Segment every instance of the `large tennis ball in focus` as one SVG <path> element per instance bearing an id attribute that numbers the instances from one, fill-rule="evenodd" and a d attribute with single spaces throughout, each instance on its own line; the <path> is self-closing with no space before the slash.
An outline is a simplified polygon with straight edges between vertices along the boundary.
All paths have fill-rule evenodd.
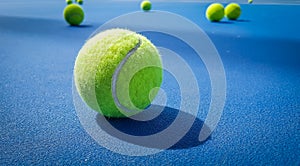
<path id="1" fill-rule="evenodd" d="M 156 95 L 162 82 L 162 63 L 161 58 L 157 49 L 146 37 L 131 31 L 123 29 L 110 29 L 97 34 L 88 40 L 80 50 L 76 59 L 74 70 L 74 78 L 76 87 L 81 97 L 89 107 L 107 117 L 119 118 L 120 117 L 128 117 L 136 114 L 142 111 L 149 106 Z"/>

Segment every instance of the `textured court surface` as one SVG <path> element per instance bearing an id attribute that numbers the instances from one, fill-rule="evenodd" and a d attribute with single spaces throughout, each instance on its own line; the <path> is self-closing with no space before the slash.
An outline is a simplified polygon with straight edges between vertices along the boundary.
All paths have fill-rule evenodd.
<path id="1" fill-rule="evenodd" d="M 80 48 L 92 32 L 105 22 L 122 14 L 139 10 L 139 5 L 132 2 L 87 2 L 83 5 L 86 12 L 86 19 L 82 27 L 69 27 L 62 18 L 62 12 L 65 5 L 64 1 L 28 1 L 24 2 L 12 1 L 4 1 L 0 3 L 0 139 L 0 165 L 15 164 L 112 164 L 163 164 L 184 164 L 233 165 L 237 164 L 264 165 L 300 165 L 300 71 L 300 25 L 299 21 L 300 5 L 242 5 L 243 13 L 239 21 L 235 22 L 210 23 L 205 18 L 203 14 L 208 4 L 190 3 L 157 3 L 154 9 L 173 12 L 181 15 L 191 20 L 204 29 L 211 38 L 219 52 L 225 68 L 227 83 L 227 98 L 223 114 L 218 126 L 209 140 L 203 143 L 197 142 L 197 135 L 206 115 L 210 99 L 210 87 L 208 74 L 201 61 L 189 47 L 180 41 L 166 35 L 155 33 L 144 33 L 157 45 L 167 47 L 175 51 L 185 59 L 196 74 L 199 83 L 201 95 L 201 106 L 197 120 L 188 134 L 175 146 L 158 154 L 142 157 L 132 157 L 116 154 L 98 145 L 84 130 L 80 123 L 75 111 L 72 94 L 72 78 L 74 61 Z M 176 107 L 179 99 L 175 81 L 171 76 L 166 75 L 163 85 L 164 89 L 172 95 L 167 108 L 158 120 L 153 122 L 152 126 L 141 124 L 128 120 L 111 121 L 116 127 L 125 132 L 138 135 L 148 134 L 154 132 L 159 128 L 163 128 L 173 120 L 179 111 L 171 107 Z"/>

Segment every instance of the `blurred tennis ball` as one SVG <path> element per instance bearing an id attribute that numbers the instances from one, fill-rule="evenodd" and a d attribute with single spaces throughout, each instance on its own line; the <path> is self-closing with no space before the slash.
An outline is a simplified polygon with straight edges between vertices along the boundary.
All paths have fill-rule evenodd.
<path id="1" fill-rule="evenodd" d="M 151 2 L 147 0 L 146 0 L 142 1 L 142 3 L 140 5 L 141 9 L 145 11 L 150 11 L 152 6 Z"/>
<path id="2" fill-rule="evenodd" d="M 83 10 L 79 5 L 75 4 L 69 4 L 71 5 L 67 5 L 64 10 L 63 14 L 65 19 L 69 24 L 73 26 L 77 26 L 81 24 L 84 19 L 84 12 Z"/>
<path id="3" fill-rule="evenodd" d="M 83 4 L 83 0 L 76 0 L 77 3 L 81 5 Z"/>
<path id="4" fill-rule="evenodd" d="M 210 5 L 209 6 L 206 11 L 206 17 L 208 20 L 217 22 L 221 20 L 224 16 L 224 8 L 222 4 L 218 3 L 214 3 Z"/>
<path id="5" fill-rule="evenodd" d="M 68 5 L 73 3 L 72 0 L 66 0 L 66 2 Z"/>
<path id="6" fill-rule="evenodd" d="M 235 3 L 231 3 L 227 5 L 225 9 L 225 16 L 230 20 L 237 20 L 241 14 L 241 6 L 240 8 L 239 4 Z"/>

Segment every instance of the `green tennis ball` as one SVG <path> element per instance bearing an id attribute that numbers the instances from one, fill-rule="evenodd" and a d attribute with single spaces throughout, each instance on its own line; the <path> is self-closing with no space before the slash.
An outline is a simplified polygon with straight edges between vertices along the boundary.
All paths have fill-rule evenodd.
<path id="1" fill-rule="evenodd" d="M 83 0 L 76 0 L 78 4 L 82 5 L 83 4 Z"/>
<path id="2" fill-rule="evenodd" d="M 224 8 L 222 4 L 218 3 L 214 3 L 212 4 L 207 8 L 206 13 L 206 18 L 211 21 L 215 21 L 216 22 L 221 20 L 224 16 Z"/>
<path id="3" fill-rule="evenodd" d="M 145 11 L 147 11 L 151 10 L 152 5 L 150 1 L 146 0 L 144 2 L 143 0 L 141 4 L 140 5 L 141 9 Z"/>
<path id="4" fill-rule="evenodd" d="M 248 3 L 251 4 L 253 3 L 253 0 L 248 0 Z"/>
<path id="5" fill-rule="evenodd" d="M 84 19 L 84 12 L 83 10 L 79 5 L 75 4 L 70 4 L 65 7 L 64 12 L 63 14 L 65 19 L 69 24 L 73 26 L 77 26 L 81 24 Z"/>
<path id="6" fill-rule="evenodd" d="M 80 50 L 76 59 L 74 70 L 74 79 L 77 90 L 82 99 L 89 107 L 107 117 L 118 118 L 131 116 L 140 112 L 150 105 L 157 93 L 162 82 L 162 65 L 161 58 L 157 49 L 146 37 L 131 31 L 123 29 L 111 29 L 99 33 L 88 40 Z"/>
<path id="7" fill-rule="evenodd" d="M 241 10 L 240 6 L 236 3 L 231 3 L 227 5 L 225 9 L 225 16 L 230 20 L 234 20 L 238 19 L 241 14 Z"/>
<path id="8" fill-rule="evenodd" d="M 69 4 L 67 5 L 72 4 L 72 0 L 66 0 L 66 3 Z"/>

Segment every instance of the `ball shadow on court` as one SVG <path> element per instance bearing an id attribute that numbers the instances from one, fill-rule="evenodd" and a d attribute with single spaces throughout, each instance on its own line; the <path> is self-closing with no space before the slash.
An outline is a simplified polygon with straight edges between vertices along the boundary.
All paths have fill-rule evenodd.
<path id="1" fill-rule="evenodd" d="M 164 149 L 163 141 L 167 140 L 165 139 L 160 140 L 138 141 L 135 139 L 124 138 L 121 134 L 116 133 L 109 129 L 112 126 L 117 130 L 123 133 L 138 137 L 139 136 L 146 136 L 154 134 L 160 132 L 164 130 L 170 126 L 175 119 L 178 118 L 180 122 L 181 127 L 179 127 L 172 133 L 168 139 L 172 140 L 172 134 L 181 133 L 187 128 L 185 122 L 195 118 L 195 120 L 190 129 L 178 142 L 168 149 L 185 149 L 198 146 L 204 143 L 212 137 L 210 136 L 206 139 L 202 141 L 199 141 L 199 136 L 201 129 L 206 133 L 211 133 L 210 128 L 200 119 L 192 115 L 174 108 L 158 106 L 159 105 L 154 105 L 152 110 L 146 110 L 154 113 L 155 115 L 155 111 L 163 109 L 163 110 L 158 116 L 151 120 L 147 121 L 140 121 L 128 118 L 104 118 L 101 114 L 97 114 L 96 119 L 97 124 L 106 132 L 112 136 L 126 142 L 142 146 L 151 148 Z M 103 122 L 103 120 L 107 120 L 111 126 L 105 126 L 108 124 Z M 149 112 L 146 114 L 149 115 Z"/>
<path id="2" fill-rule="evenodd" d="M 80 25 L 69 25 L 70 28 L 88 28 L 93 27 L 93 25 L 87 24 L 82 24 Z"/>

